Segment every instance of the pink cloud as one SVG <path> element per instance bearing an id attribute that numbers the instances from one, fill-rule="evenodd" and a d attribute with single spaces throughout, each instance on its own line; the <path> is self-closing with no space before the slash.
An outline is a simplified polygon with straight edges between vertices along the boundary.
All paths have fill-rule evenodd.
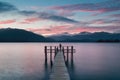
<path id="1" fill-rule="evenodd" d="M 8 24 L 15 23 L 17 21 L 15 20 L 6 20 L 4 21 L 0 21 L 0 24 Z"/>
<path id="2" fill-rule="evenodd" d="M 64 25 L 60 26 L 56 26 L 51 28 L 43 29 L 34 29 L 30 28 L 26 30 L 31 31 L 36 33 L 39 34 L 44 34 L 42 35 L 46 34 L 50 35 L 51 34 L 59 34 L 67 31 L 71 26 L 72 25 Z"/>
<path id="3" fill-rule="evenodd" d="M 27 22 L 35 22 L 41 20 L 38 18 L 29 18 L 24 20 Z"/>
<path id="4" fill-rule="evenodd" d="M 22 21 L 24 22 L 20 22 L 20 24 L 31 24 L 28 22 Z"/>
<path id="5" fill-rule="evenodd" d="M 109 0 L 107 1 L 95 3 L 86 3 L 72 4 L 60 6 L 54 6 L 50 8 L 52 9 L 59 10 L 63 10 L 72 12 L 76 11 L 74 12 L 78 11 L 89 12 L 97 12 L 101 13 L 106 12 L 111 12 L 120 10 L 119 4 L 120 6 L 120 1 L 119 0 L 115 1 L 113 0 Z"/>
<path id="6" fill-rule="evenodd" d="M 107 27 L 109 26 L 105 27 L 74 27 L 66 25 L 62 25 L 64 26 L 58 26 L 46 29 L 34 29 L 30 28 L 32 29 L 26 29 L 28 30 L 38 34 L 47 35 L 59 34 L 67 32 L 71 34 L 79 33 L 82 32 L 86 31 L 87 32 L 99 32 L 104 31 L 111 32 L 115 30 L 120 29 L 120 27 L 116 26 L 111 26 Z"/>
<path id="7" fill-rule="evenodd" d="M 93 9 L 94 8 L 88 7 L 88 8 L 81 8 L 83 6 L 79 5 L 79 7 L 78 7 L 78 5 L 55 6 L 51 7 L 51 9 L 60 10 L 61 12 L 63 12 L 63 13 L 70 13 L 70 12 L 96 12 L 94 14 L 99 14 L 99 13 L 108 12 L 113 10 L 108 10 L 109 9 L 101 8 L 101 9 Z M 80 6 L 81 6 L 81 7 Z M 80 8 L 79 7 L 80 7 Z"/>
<path id="8" fill-rule="evenodd" d="M 79 27 L 72 30 L 69 30 L 69 33 L 78 33 L 86 31 L 89 32 L 99 32 L 103 31 L 110 32 L 115 30 L 120 29 L 120 27 L 116 26 L 108 26 L 110 27 L 107 26 L 105 27 Z"/>
<path id="9" fill-rule="evenodd" d="M 78 11 L 83 12 L 96 12 L 96 14 L 105 12 L 107 10 L 103 9 L 96 10 L 86 9 L 82 9 L 80 10 L 72 10 L 75 12 L 80 12 Z M 70 11 L 69 10 L 69 12 L 70 12 Z"/>
<path id="10" fill-rule="evenodd" d="M 26 18 L 28 19 L 23 19 L 25 20 L 19 23 L 21 24 L 28 24 L 42 20 L 44 19 L 36 18 Z"/>
<path id="11" fill-rule="evenodd" d="M 101 20 L 97 21 L 94 21 L 93 24 L 104 24 L 105 22 Z"/>
<path id="12" fill-rule="evenodd" d="M 103 29 L 96 28 L 92 27 L 79 27 L 81 28 L 77 28 L 73 30 L 68 31 L 71 33 L 75 33 L 86 32 L 94 32 L 98 31 L 96 32 L 103 31 Z"/>

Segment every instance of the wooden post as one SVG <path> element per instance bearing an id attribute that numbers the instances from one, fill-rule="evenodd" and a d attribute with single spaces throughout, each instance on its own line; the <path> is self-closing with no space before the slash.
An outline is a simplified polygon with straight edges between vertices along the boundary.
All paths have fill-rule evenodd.
<path id="1" fill-rule="evenodd" d="M 57 53 L 59 49 L 58 48 L 57 46 Z"/>
<path id="2" fill-rule="evenodd" d="M 52 61 L 52 46 L 50 46 L 50 61 Z"/>
<path id="3" fill-rule="evenodd" d="M 54 59 L 57 53 L 57 49 L 55 45 L 54 52 L 55 50 L 54 57 Z"/>
<path id="4" fill-rule="evenodd" d="M 71 70 L 73 73 L 74 69 L 74 63 L 73 56 L 74 50 L 72 45 L 71 47 Z"/>
<path id="5" fill-rule="evenodd" d="M 52 67 L 52 46 L 50 46 L 50 59 L 51 69 Z"/>
<path id="6" fill-rule="evenodd" d="M 64 47 L 62 47 L 63 55 L 64 53 Z"/>
<path id="7" fill-rule="evenodd" d="M 47 46 L 45 46 L 44 50 L 45 48 L 45 61 L 47 61 Z"/>
<path id="8" fill-rule="evenodd" d="M 64 47 L 62 47 L 62 48 L 64 59 L 65 61 L 65 54 Z"/>
<path id="9" fill-rule="evenodd" d="M 73 46 L 71 46 L 71 61 L 73 61 Z"/>
<path id="10" fill-rule="evenodd" d="M 67 61 L 69 61 L 69 47 L 67 45 Z"/>

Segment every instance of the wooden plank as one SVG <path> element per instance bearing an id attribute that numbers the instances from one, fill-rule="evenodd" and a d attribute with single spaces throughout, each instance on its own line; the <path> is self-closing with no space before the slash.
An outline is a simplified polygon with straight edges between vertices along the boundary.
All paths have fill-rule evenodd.
<path id="1" fill-rule="evenodd" d="M 50 80 L 70 80 L 70 77 L 66 66 L 65 63 L 63 55 L 63 52 L 61 51 L 59 51 L 56 56 L 53 64 L 52 70 L 50 76 Z"/>

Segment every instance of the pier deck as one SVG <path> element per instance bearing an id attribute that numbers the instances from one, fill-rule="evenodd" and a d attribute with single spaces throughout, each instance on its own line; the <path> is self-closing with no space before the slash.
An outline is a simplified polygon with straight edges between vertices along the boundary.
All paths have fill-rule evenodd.
<path id="1" fill-rule="evenodd" d="M 67 68 L 65 64 L 63 53 L 62 51 L 58 51 L 53 64 L 52 70 L 50 75 L 50 79 L 48 80 L 70 80 L 70 78 Z"/>

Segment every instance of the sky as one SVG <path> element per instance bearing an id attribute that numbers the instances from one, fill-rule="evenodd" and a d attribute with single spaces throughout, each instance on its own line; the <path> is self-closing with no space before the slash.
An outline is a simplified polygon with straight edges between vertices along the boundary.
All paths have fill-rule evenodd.
<path id="1" fill-rule="evenodd" d="M 103 31 L 108 32 L 115 32 L 120 33 L 120 0 L 0 0 L 0 28 L 14 28 L 23 29 L 34 32 L 35 33 L 43 35 L 49 35 L 60 34 L 65 33 L 74 34 L 82 32 L 99 32 Z"/>

